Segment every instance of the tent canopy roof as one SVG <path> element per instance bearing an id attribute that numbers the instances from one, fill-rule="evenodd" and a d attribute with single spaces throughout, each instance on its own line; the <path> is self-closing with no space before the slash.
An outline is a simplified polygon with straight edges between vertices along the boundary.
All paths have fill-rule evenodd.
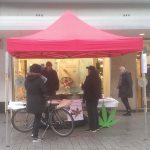
<path id="1" fill-rule="evenodd" d="M 63 15 L 54 23 L 47 29 L 28 36 L 8 38 L 7 41 L 7 48 L 10 54 L 16 57 L 21 58 L 75 58 L 106 57 L 110 57 L 117 56 L 129 53 L 132 53 L 143 50 L 143 39 L 139 37 L 127 37 L 115 35 L 92 27 L 81 20 L 77 17 L 71 12 L 67 12 Z"/>

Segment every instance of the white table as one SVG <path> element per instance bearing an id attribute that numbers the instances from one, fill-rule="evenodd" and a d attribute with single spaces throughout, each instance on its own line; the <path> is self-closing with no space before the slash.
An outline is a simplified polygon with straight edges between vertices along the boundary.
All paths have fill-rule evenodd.
<path id="1" fill-rule="evenodd" d="M 118 107 L 119 102 L 115 99 L 110 97 L 105 97 L 107 98 L 99 99 L 98 106 L 98 108 L 102 107 L 103 103 L 105 107 L 111 107 L 109 108 Z"/>
<path id="2" fill-rule="evenodd" d="M 65 100 L 65 99 L 61 101 L 60 100 L 56 100 L 52 101 L 52 104 L 60 104 L 57 106 L 62 107 L 67 106 L 68 104 L 69 108 L 69 112 L 72 113 L 73 117 L 75 121 L 82 120 L 83 120 L 83 116 L 82 103 L 82 99 L 70 100 Z M 102 107 L 103 103 L 105 107 L 110 108 L 114 108 L 118 107 L 118 103 L 119 103 L 116 99 L 108 97 L 107 98 L 99 99 L 98 108 Z M 24 101 L 20 101 L 16 102 L 10 102 L 8 106 L 8 109 L 11 110 L 15 110 L 22 109 L 26 108 L 26 102 Z"/>
<path id="3" fill-rule="evenodd" d="M 26 108 L 26 102 L 24 101 L 17 101 L 13 102 L 15 101 L 10 101 L 8 107 L 9 110 L 15 110 L 22 109 Z"/>

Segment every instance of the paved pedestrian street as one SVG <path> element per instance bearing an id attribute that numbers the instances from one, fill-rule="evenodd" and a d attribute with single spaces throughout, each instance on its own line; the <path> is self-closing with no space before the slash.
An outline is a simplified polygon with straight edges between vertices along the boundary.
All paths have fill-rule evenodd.
<path id="1" fill-rule="evenodd" d="M 131 117 L 127 117 L 120 115 L 122 114 L 117 115 L 117 117 L 118 123 L 114 126 L 110 128 L 104 128 L 99 131 L 95 133 L 84 131 L 88 128 L 86 127 L 88 126 L 76 127 L 73 133 L 68 137 L 60 137 L 58 136 L 49 129 L 46 135 L 44 140 L 38 143 L 32 143 L 32 140 L 30 136 L 31 133 L 21 133 L 17 131 L 10 126 L 9 137 L 10 138 L 9 143 L 10 147 L 6 147 L 5 140 L 5 116 L 4 114 L 0 114 L 1 119 L 0 120 L 0 150 L 150 150 L 150 113 L 148 113 L 148 121 L 147 125 L 148 127 L 147 140 L 144 140 L 145 136 L 144 131 L 144 113 L 140 112 L 141 113 L 133 113 Z M 42 129 L 40 133 L 41 135 L 43 130 Z"/>

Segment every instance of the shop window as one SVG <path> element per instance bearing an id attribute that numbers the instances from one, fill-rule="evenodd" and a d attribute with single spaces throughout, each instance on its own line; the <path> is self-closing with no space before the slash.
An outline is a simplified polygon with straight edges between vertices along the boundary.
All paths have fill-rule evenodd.
<path id="1" fill-rule="evenodd" d="M 44 68 L 47 61 L 48 61 L 52 62 L 53 66 L 53 70 L 54 69 L 57 71 L 60 83 L 60 87 L 58 92 L 56 93 L 59 94 L 63 94 L 74 93 L 72 94 L 82 93 L 81 86 L 85 79 L 87 74 L 87 70 L 86 67 L 90 65 L 94 65 L 94 59 L 92 58 L 86 58 L 82 59 L 15 59 L 13 60 L 14 64 L 14 79 L 13 84 L 14 88 L 14 98 L 16 101 L 25 99 L 26 98 L 26 94 L 24 84 L 25 78 L 28 71 L 29 73 L 29 69 L 31 65 L 35 63 L 39 64 Z M 99 69 L 101 77 L 103 75 L 102 72 L 102 65 L 100 61 L 100 64 Z"/>

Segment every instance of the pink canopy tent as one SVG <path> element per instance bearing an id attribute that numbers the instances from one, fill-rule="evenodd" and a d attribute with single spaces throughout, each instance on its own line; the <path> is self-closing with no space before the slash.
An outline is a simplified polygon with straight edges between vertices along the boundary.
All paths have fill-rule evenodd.
<path id="1" fill-rule="evenodd" d="M 7 48 L 10 54 L 18 58 L 79 58 L 110 57 L 122 55 L 128 53 L 132 53 L 143 50 L 143 39 L 139 37 L 127 37 L 115 35 L 92 27 L 81 20 L 72 13 L 71 12 L 67 12 L 63 15 L 54 23 L 48 28 L 37 33 L 32 35 L 21 37 L 15 37 L 7 39 Z"/>
<path id="2" fill-rule="evenodd" d="M 47 29 L 32 35 L 21 37 L 13 37 L 7 39 L 7 48 L 9 53 L 13 56 L 19 58 L 87 58 L 106 57 L 110 57 L 123 55 L 128 53 L 132 53 L 142 51 L 143 47 L 143 38 L 137 37 L 127 37 L 115 35 L 92 27 L 81 20 L 72 13 L 71 12 L 67 12 L 62 16 L 54 23 Z M 8 111 L 7 111 L 6 118 L 6 145 L 8 145 Z M 7 71 L 10 71 L 6 65 L 6 87 L 4 88 L 8 89 L 8 82 L 7 78 L 9 78 Z M 8 93 L 6 89 L 6 103 L 8 103 Z M 8 61 L 7 62 L 8 53 L 6 59 L 6 63 L 7 65 Z M 7 110 L 7 105 L 6 106 L 6 111 Z"/>

